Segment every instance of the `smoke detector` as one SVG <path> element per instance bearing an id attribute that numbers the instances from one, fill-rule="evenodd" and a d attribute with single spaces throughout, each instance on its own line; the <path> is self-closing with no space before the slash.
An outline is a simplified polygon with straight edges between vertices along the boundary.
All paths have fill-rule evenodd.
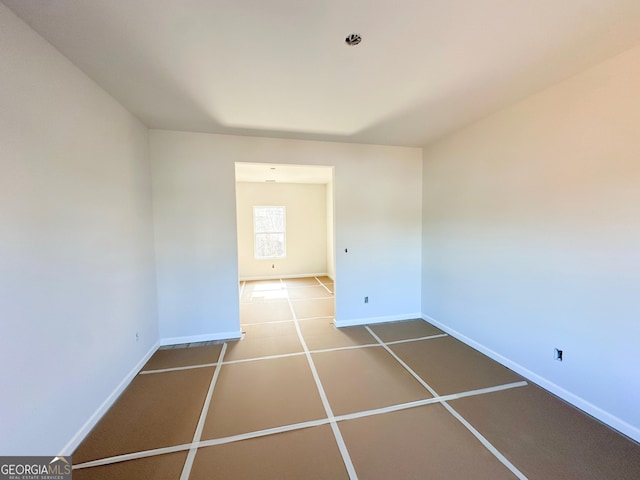
<path id="1" fill-rule="evenodd" d="M 359 34 L 353 33 L 352 33 L 345 38 L 345 43 L 350 46 L 354 46 L 360 44 L 362 40 L 362 38 Z"/>

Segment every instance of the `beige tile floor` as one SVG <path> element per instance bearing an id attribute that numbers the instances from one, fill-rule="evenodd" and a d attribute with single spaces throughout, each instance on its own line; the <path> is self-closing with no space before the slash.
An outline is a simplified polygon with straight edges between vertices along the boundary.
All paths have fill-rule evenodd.
<path id="1" fill-rule="evenodd" d="M 159 349 L 73 455 L 74 479 L 429 479 L 636 479 L 640 478 L 640 446 L 572 407 L 422 320 L 337 329 L 333 323 L 333 282 L 325 277 L 242 283 L 240 293 L 243 340 Z"/>

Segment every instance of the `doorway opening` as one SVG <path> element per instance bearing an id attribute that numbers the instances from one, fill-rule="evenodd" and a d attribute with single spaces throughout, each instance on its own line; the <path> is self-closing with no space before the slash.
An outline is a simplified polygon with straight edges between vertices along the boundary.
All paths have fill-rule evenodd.
<path id="1" fill-rule="evenodd" d="M 316 325 L 333 325 L 335 316 L 335 272 L 333 167 L 328 166 L 239 163 L 235 163 L 240 319 L 244 340 L 233 347 L 247 352 L 230 352 L 231 356 L 260 355 L 278 355 L 300 351 L 300 329 L 306 329 Z"/>

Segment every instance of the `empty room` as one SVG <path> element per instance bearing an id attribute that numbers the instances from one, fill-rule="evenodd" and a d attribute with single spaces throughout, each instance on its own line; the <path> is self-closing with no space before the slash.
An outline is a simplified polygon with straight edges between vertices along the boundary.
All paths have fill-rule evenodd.
<path id="1" fill-rule="evenodd" d="M 637 0 L 479 1 L 195 0 L 173 1 L 0 0 L 0 379 L 0 478 L 151 479 L 640 479 L 640 4 Z"/>

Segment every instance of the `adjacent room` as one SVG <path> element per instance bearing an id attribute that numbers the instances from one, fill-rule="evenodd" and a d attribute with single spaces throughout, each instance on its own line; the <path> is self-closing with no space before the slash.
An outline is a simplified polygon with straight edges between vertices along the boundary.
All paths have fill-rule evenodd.
<path id="1" fill-rule="evenodd" d="M 73 468 L 73 479 L 345 478 L 640 479 L 640 141 L 640 2 L 629 0 L 387 2 L 266 0 L 158 1 L 0 0 L 0 317 L 2 326 L 0 424 L 0 467 L 12 456 L 63 457 Z"/>
<path id="2" fill-rule="evenodd" d="M 236 164 L 236 194 L 238 257 L 238 275 L 240 281 L 265 280 L 270 278 L 328 276 L 334 280 L 333 195 L 333 171 L 332 167 L 264 164 Z"/>

